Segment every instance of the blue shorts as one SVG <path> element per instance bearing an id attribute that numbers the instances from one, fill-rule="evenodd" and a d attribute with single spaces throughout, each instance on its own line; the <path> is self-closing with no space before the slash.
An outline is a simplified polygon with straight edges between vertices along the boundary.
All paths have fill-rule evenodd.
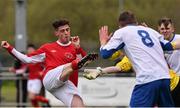
<path id="1" fill-rule="evenodd" d="M 158 80 L 144 84 L 137 85 L 135 86 L 132 94 L 130 103 L 130 107 L 152 107 L 156 106 L 163 107 L 173 107 L 174 105 L 174 103 L 171 96 L 170 89 L 170 80 L 168 79 L 160 79 L 162 80 Z"/>

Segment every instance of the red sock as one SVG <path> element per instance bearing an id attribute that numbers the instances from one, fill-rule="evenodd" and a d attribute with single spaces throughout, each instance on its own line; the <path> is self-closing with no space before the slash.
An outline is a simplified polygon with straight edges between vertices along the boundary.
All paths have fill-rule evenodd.
<path id="1" fill-rule="evenodd" d="M 38 103 L 36 99 L 31 99 L 31 103 L 33 107 L 39 107 Z"/>
<path id="2" fill-rule="evenodd" d="M 76 60 L 78 59 L 74 60 L 71 62 L 72 66 L 73 71 L 74 70 L 77 70 L 78 68 L 78 60 Z"/>
<path id="3" fill-rule="evenodd" d="M 40 102 L 47 103 L 49 102 L 49 100 L 42 96 L 35 96 L 35 100 Z"/>

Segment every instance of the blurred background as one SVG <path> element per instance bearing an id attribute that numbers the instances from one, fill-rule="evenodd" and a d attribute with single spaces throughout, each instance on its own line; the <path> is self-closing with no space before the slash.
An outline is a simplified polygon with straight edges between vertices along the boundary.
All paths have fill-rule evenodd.
<path id="1" fill-rule="evenodd" d="M 57 19 L 62 18 L 66 18 L 70 20 L 71 26 L 71 34 L 80 36 L 81 42 L 82 47 L 89 51 L 98 51 L 99 47 L 98 34 L 98 30 L 100 26 L 104 25 L 108 25 L 111 31 L 115 30 L 118 27 L 117 22 L 118 17 L 120 12 L 124 10 L 131 10 L 136 14 L 138 21 L 142 22 L 146 22 L 149 26 L 155 29 L 157 28 L 157 20 L 164 16 L 170 17 L 175 22 L 176 32 L 180 32 L 180 25 L 179 18 L 180 20 L 180 15 L 178 11 L 180 8 L 179 6 L 180 2 L 179 0 L 119 0 L 61 0 L 53 0 L 49 1 L 45 0 L 27 0 L 26 9 L 26 25 L 27 43 L 33 43 L 39 46 L 44 43 L 49 42 L 55 41 L 56 37 L 53 34 L 52 22 Z M 0 0 L 0 40 L 8 40 L 11 44 L 15 44 L 15 16 L 16 12 L 15 8 L 16 4 L 16 0 Z M 3 61 L 3 66 L 11 66 L 11 60 L 9 56 L 1 48 L 0 53 L 0 61 Z M 110 65 L 105 59 L 105 64 L 103 60 L 102 65 Z"/>
<path id="2" fill-rule="evenodd" d="M 26 38 L 25 39 L 26 44 L 28 43 L 32 43 L 39 47 L 43 44 L 47 42 L 51 42 L 56 40 L 56 38 L 53 34 L 52 22 L 57 19 L 64 18 L 69 19 L 71 27 L 71 32 L 72 36 L 78 35 L 81 40 L 81 45 L 86 51 L 91 52 L 99 52 L 98 29 L 103 25 L 108 25 L 110 30 L 113 31 L 119 27 L 117 21 L 120 13 L 124 10 L 130 10 L 134 12 L 139 22 L 145 22 L 149 26 L 157 30 L 157 22 L 160 18 L 165 16 L 170 18 L 175 22 L 176 33 L 180 33 L 180 21 L 179 23 L 180 16 L 179 12 L 180 8 L 180 0 L 0 0 L 0 41 L 5 40 L 9 41 L 14 46 L 16 41 L 17 35 L 16 31 L 17 23 L 17 15 L 18 11 L 16 6 L 22 4 L 19 2 L 25 2 L 24 7 L 25 16 L 24 14 L 26 31 L 25 29 L 25 34 Z M 0 58 L 1 66 L 5 67 L 9 67 L 13 65 L 14 60 L 4 49 L 0 48 Z M 103 67 L 107 66 L 114 65 L 114 62 L 100 59 L 96 62 L 91 64 L 90 67 L 100 66 Z M 12 85 L 8 81 L 5 83 Z M 6 96 L 5 92 L 2 94 Z M 18 1 L 20 4 L 17 4 Z M 9 99 L 13 101 L 15 100 Z"/>

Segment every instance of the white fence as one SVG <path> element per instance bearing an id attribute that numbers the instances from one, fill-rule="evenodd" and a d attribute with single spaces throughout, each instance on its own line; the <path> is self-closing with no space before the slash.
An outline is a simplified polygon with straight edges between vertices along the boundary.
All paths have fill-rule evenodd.
<path id="1" fill-rule="evenodd" d="M 116 75 L 110 76 L 99 77 L 98 79 L 94 80 L 88 80 L 82 77 L 81 72 L 80 74 L 78 88 L 80 92 L 81 93 L 86 106 L 106 107 L 129 106 L 129 102 L 131 93 L 134 85 L 135 85 L 135 79 L 133 76 L 133 74 L 129 74 L 125 73 Z M 2 72 L 7 70 L 5 69 L 7 68 L 1 68 L 0 71 L 0 80 L 14 80 L 14 81 L 21 78 L 22 77 L 18 77 L 14 74 L 9 72 Z M 50 102 L 52 106 L 65 106 L 47 91 L 45 93 L 47 98 L 50 99 Z M 17 105 L 16 101 L 12 102 L 4 102 L 4 101 L 0 103 L 0 106 L 15 106 Z M 30 106 L 30 105 L 29 101 L 28 103 L 17 103 L 23 105 Z"/>
<path id="2" fill-rule="evenodd" d="M 80 92 L 81 93 L 86 106 L 102 106 L 100 107 L 107 106 L 113 107 L 122 106 L 129 106 L 129 102 L 131 93 L 134 85 L 135 83 L 135 78 L 133 77 L 101 77 L 95 80 L 88 80 L 82 77 L 79 78 L 79 83 L 78 88 Z M 51 100 L 51 104 L 57 106 L 61 106 L 64 105 L 53 96 L 48 92 L 46 90 L 46 97 Z"/>

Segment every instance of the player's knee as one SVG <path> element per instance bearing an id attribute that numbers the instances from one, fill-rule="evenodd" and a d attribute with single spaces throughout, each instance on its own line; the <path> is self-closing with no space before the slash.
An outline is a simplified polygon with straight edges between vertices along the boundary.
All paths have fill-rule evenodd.
<path id="1" fill-rule="evenodd" d="M 35 99 L 35 94 L 31 93 L 28 93 L 28 98 L 31 100 Z"/>
<path id="2" fill-rule="evenodd" d="M 74 72 L 73 71 L 72 68 L 68 67 L 67 67 L 65 68 L 64 68 L 61 75 L 60 76 L 59 80 L 63 81 L 64 82 L 68 80 L 70 75 Z"/>
<path id="3" fill-rule="evenodd" d="M 83 101 L 81 97 L 77 95 L 74 95 L 72 100 L 71 107 L 84 107 L 84 105 Z"/>

